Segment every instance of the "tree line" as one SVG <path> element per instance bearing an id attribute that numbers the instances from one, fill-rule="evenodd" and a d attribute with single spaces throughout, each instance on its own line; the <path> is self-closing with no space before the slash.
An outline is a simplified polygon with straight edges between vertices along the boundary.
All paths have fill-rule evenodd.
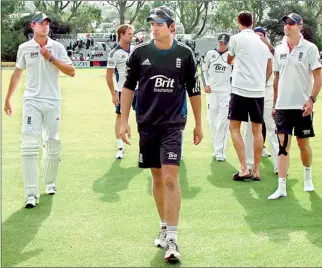
<path id="1" fill-rule="evenodd" d="M 52 18 L 51 29 L 52 34 L 68 34 L 80 32 L 94 32 L 99 25 L 117 20 L 117 24 L 130 23 L 134 25 L 136 32 L 143 31 L 149 32 L 149 25 L 144 21 L 151 9 L 160 5 L 167 5 L 175 10 L 177 19 L 180 20 L 180 26 L 186 34 L 193 34 L 196 39 L 219 31 L 238 32 L 237 15 L 241 10 L 248 10 L 252 12 L 255 26 L 262 26 L 266 28 L 272 43 L 276 44 L 283 34 L 283 29 L 280 19 L 283 15 L 293 12 L 299 13 L 303 17 L 304 23 L 303 35 L 309 40 L 317 44 L 322 51 L 322 1 L 263 1 L 250 0 L 238 1 L 213 1 L 201 0 L 189 1 L 185 0 L 169 1 L 137 1 L 117 0 L 101 1 L 97 6 L 84 1 L 54 1 L 34 0 L 33 5 L 35 10 L 44 12 Z M 16 15 L 28 11 L 25 0 L 1 0 L 2 50 L 1 61 L 15 61 L 16 53 L 19 44 L 25 41 L 31 31 L 29 24 L 32 14 L 21 17 Z M 103 19 L 103 10 L 106 14 Z"/>

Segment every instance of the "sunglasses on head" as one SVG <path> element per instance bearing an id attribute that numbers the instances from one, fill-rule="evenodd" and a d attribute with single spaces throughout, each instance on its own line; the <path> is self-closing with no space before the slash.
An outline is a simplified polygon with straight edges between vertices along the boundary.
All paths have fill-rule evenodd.
<path id="1" fill-rule="evenodd" d="M 285 24 L 283 25 L 288 25 L 292 26 L 298 24 L 297 22 L 291 21 L 286 22 L 288 21 L 282 22 Z"/>
<path id="2" fill-rule="evenodd" d="M 160 17 L 162 17 L 166 16 L 168 19 L 173 20 L 167 13 L 159 8 L 154 8 L 156 9 L 152 9 L 150 12 L 150 14 L 154 14 Z"/>

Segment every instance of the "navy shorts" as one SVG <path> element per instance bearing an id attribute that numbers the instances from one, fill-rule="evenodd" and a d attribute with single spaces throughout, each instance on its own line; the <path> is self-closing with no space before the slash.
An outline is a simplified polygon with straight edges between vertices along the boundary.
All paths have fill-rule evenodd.
<path id="1" fill-rule="evenodd" d="M 263 122 L 264 102 L 264 98 L 249 98 L 237 95 L 232 93 L 229 105 L 228 119 L 231 120 L 241 121 L 248 122 L 248 118 L 250 118 L 250 121 L 256 123 L 262 124 Z"/>
<path id="2" fill-rule="evenodd" d="M 275 117 L 276 131 L 278 133 L 282 133 L 290 135 L 293 135 L 293 129 L 294 131 L 294 135 L 299 138 L 306 138 L 313 137 L 315 136 L 313 126 L 313 113 L 305 117 L 303 117 L 303 111 L 301 110 L 281 110 L 277 109 L 275 113 Z"/>
<path id="3" fill-rule="evenodd" d="M 182 130 L 169 128 L 163 128 L 165 129 L 152 130 L 142 129 L 138 131 L 140 139 L 139 144 L 139 164 L 138 164 L 140 168 L 161 168 L 162 165 L 175 165 L 180 166 L 181 155 L 182 141 Z"/>
<path id="4" fill-rule="evenodd" d="M 115 106 L 115 110 L 116 114 L 121 114 L 121 92 L 117 92 L 117 93 L 119 97 L 119 104 Z M 136 108 L 136 101 L 137 95 L 136 90 L 134 96 L 132 103 L 132 107 L 134 111 Z"/>
<path id="5" fill-rule="evenodd" d="M 119 104 L 115 105 L 115 110 L 116 114 L 121 114 L 121 92 L 117 92 L 119 99 Z"/>

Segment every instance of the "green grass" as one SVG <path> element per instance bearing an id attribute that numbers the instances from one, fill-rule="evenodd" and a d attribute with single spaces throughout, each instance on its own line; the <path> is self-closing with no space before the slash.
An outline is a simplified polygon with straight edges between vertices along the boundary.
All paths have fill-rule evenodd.
<path id="1" fill-rule="evenodd" d="M 21 102 L 24 85 L 23 80 L 12 100 L 14 112 L 13 117 L 8 117 L 3 113 L 2 164 L 2 266 L 70 267 L 75 266 L 132 266 L 148 267 L 169 266 L 163 262 L 163 249 L 153 248 L 153 241 L 159 229 L 159 221 L 151 190 L 151 176 L 148 170 L 137 169 L 138 137 L 133 113 L 131 113 L 132 145 L 126 148 L 126 158 L 121 161 L 114 160 L 116 143 L 114 136 L 114 110 L 104 76 L 105 69 L 79 70 L 75 78 L 61 77 L 63 97 L 61 136 L 63 148 L 58 180 L 58 194 L 52 197 L 46 196 L 42 184 L 40 204 L 33 210 L 23 209 L 23 190 L 20 167 Z M 295 139 L 292 146 L 288 188 L 289 197 L 276 201 L 268 201 L 267 197 L 275 190 L 276 180 L 271 159 L 263 159 L 261 166 L 262 182 L 239 183 L 231 181 L 231 176 L 238 166 L 238 160 L 230 140 L 225 164 L 213 161 L 210 135 L 205 116 L 205 104 L 203 111 L 205 139 L 197 148 L 192 143 L 193 118 L 191 111 L 185 135 L 185 154 L 180 171 L 180 181 L 183 199 L 179 229 L 179 238 L 182 256 L 181 266 L 308 266 L 322 266 L 322 138 L 322 105 L 318 102 L 315 118 L 316 138 L 312 139 L 314 158 L 313 174 L 317 191 L 311 194 L 303 192 L 303 171 Z M 6 92 L 11 71 L 2 71 L 2 97 Z"/>

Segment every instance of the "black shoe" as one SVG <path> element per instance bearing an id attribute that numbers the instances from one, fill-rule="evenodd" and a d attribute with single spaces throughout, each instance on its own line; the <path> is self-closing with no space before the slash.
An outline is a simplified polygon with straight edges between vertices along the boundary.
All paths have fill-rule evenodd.
<path id="1" fill-rule="evenodd" d="M 238 181 L 244 181 L 248 179 L 252 179 L 252 178 L 251 174 L 246 175 L 244 176 L 240 176 L 238 171 L 237 173 L 233 174 L 233 180 Z"/>

